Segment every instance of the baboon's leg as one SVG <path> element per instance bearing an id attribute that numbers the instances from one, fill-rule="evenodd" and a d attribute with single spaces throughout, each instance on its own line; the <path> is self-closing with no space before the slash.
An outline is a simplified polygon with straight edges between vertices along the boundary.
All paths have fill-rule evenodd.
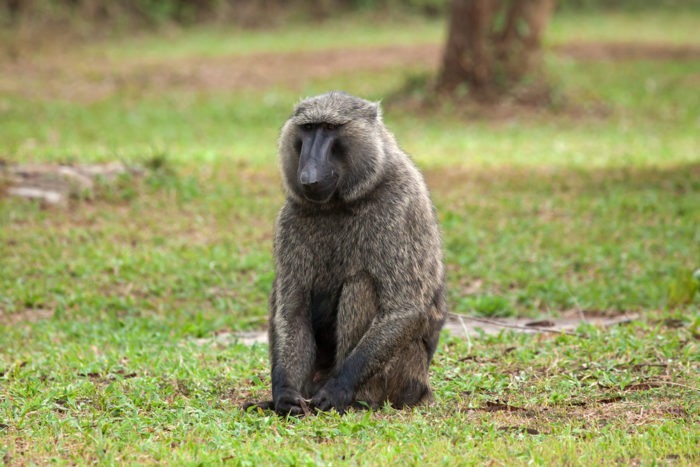
<path id="1" fill-rule="evenodd" d="M 429 384 L 427 351 L 423 342 L 419 339 L 402 348 L 397 354 L 382 370 L 367 381 L 359 388 L 356 394 L 356 400 L 365 403 L 371 407 L 376 408 L 388 401 L 396 408 L 418 405 L 432 401 L 432 392 Z"/>
<path id="2" fill-rule="evenodd" d="M 427 351 L 423 339 L 417 339 L 412 342 L 396 356 L 391 369 L 386 376 L 386 383 L 388 390 L 387 398 L 395 408 L 401 408 L 405 406 L 412 406 L 432 401 L 433 397 L 429 382 L 428 371 L 429 364 Z"/>
<path id="3" fill-rule="evenodd" d="M 428 351 L 422 339 L 418 338 L 401 348 L 393 358 L 378 372 L 361 385 L 356 391 L 355 400 L 365 403 L 373 408 L 381 406 L 384 402 L 389 401 L 397 408 L 427 402 L 432 396 L 428 379 Z M 375 287 L 369 275 L 360 274 L 353 277 L 344 284 L 338 307 L 336 368 L 340 366 L 367 331 L 378 312 L 378 299 Z"/>
<path id="4" fill-rule="evenodd" d="M 348 279 L 343 285 L 338 304 L 337 324 L 336 329 L 337 338 L 336 359 L 336 368 L 340 366 L 361 339 L 369 327 L 378 310 L 378 297 L 372 279 L 368 274 L 360 273 Z"/>

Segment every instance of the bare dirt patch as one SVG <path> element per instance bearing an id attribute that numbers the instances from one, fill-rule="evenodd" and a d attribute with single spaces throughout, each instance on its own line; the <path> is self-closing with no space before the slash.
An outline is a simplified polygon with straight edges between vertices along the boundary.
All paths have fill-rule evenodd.
<path id="1" fill-rule="evenodd" d="M 575 406 L 560 405 L 550 406 L 522 407 L 510 405 L 507 401 L 488 402 L 482 406 L 461 408 L 457 410 L 470 412 L 476 421 L 486 412 L 491 420 L 503 431 L 520 431 L 527 434 L 549 434 L 552 424 L 568 420 L 580 423 L 591 432 L 595 432 L 605 425 L 612 424 L 620 426 L 628 426 L 631 431 L 640 426 L 662 423 L 664 420 L 690 417 L 678 400 L 664 397 L 656 397 L 652 400 L 630 401 L 621 396 L 608 402 L 592 400 L 584 404 Z"/>
<path id="2" fill-rule="evenodd" d="M 201 91 L 225 91 L 262 89 L 278 86 L 299 90 L 310 81 L 350 72 L 380 70 L 395 67 L 414 67 L 437 70 L 443 47 L 439 44 L 417 45 L 400 45 L 366 48 L 335 49 L 284 53 L 263 53 L 243 56 L 189 57 L 165 60 L 124 59 L 116 61 L 107 57 L 84 56 L 76 49 L 66 52 L 40 56 L 24 56 L 0 62 L 0 91 L 31 98 L 60 99 L 83 102 L 99 101 L 119 92 L 158 92 L 170 89 Z M 554 47 L 555 53 L 581 61 L 666 60 L 700 60 L 700 46 L 641 43 L 576 42 Z"/>
<path id="3" fill-rule="evenodd" d="M 578 61 L 627 61 L 634 60 L 679 61 L 700 60 L 700 46 L 687 44 L 678 45 L 674 44 L 623 42 L 574 42 L 554 47 L 554 52 Z"/>
<path id="4" fill-rule="evenodd" d="M 0 309 L 0 324 L 12 327 L 24 323 L 32 323 L 53 318 L 54 314 L 54 309 L 34 308 L 27 308 L 20 311 L 12 313 L 9 313 Z"/>
<path id="5" fill-rule="evenodd" d="M 242 57 L 221 57 L 210 59 L 184 59 L 154 67 L 150 83 L 159 86 L 191 86 L 211 90 L 262 89 L 277 85 L 293 88 L 300 88 L 310 80 L 321 79 L 348 72 L 373 71 L 399 66 L 418 65 L 429 67 L 437 66 L 439 55 L 439 47 L 430 43 L 417 46 L 393 46 L 370 48 L 337 49 L 307 52 L 295 52 L 282 54 L 268 53 Z"/>
<path id="6" fill-rule="evenodd" d="M 278 86 L 299 90 L 310 81 L 348 72 L 371 71 L 410 65 L 437 67 L 440 48 L 432 43 L 418 46 L 392 46 L 369 48 L 357 48 L 285 53 L 264 53 L 246 56 L 188 57 L 163 61 L 123 60 L 119 64 L 106 58 L 88 59 L 53 55 L 42 60 L 31 59 L 0 64 L 0 92 L 7 92 L 33 98 L 63 99 L 84 102 L 98 101 L 118 92 L 175 90 L 214 91 L 254 90 Z"/>

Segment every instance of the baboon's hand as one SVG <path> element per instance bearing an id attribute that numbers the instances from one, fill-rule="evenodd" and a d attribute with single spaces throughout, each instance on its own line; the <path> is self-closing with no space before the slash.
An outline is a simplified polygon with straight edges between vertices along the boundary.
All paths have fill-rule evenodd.
<path id="1" fill-rule="evenodd" d="M 322 411 L 328 411 L 334 408 L 342 415 L 351 403 L 353 398 L 353 391 L 348 388 L 337 380 L 333 378 L 326 383 L 311 399 L 311 406 Z"/>
<path id="2" fill-rule="evenodd" d="M 282 416 L 299 416 L 307 414 L 310 412 L 306 401 L 300 393 L 291 389 L 284 389 L 274 397 L 274 409 L 276 413 Z"/>

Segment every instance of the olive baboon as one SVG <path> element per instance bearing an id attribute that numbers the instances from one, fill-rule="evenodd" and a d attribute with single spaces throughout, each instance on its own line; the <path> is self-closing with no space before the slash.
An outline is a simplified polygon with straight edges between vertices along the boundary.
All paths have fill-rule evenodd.
<path id="1" fill-rule="evenodd" d="M 422 176 L 382 122 L 380 105 L 340 92 L 332 92 L 301 101 L 282 129 L 279 144 L 281 171 L 287 199 L 277 219 L 274 249 L 276 276 L 270 298 L 270 325 L 269 329 L 273 401 L 261 404 L 283 415 L 308 413 L 308 407 L 342 412 L 352 405 L 378 406 L 387 401 L 397 408 L 424 403 L 432 398 L 427 369 L 435 351 L 446 312 L 441 242 L 434 211 Z"/>

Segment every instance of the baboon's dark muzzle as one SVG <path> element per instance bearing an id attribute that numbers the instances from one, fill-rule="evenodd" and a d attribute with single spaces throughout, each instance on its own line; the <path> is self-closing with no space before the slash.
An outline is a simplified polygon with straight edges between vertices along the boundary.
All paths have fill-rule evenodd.
<path id="1" fill-rule="evenodd" d="M 338 177 L 331 159 L 331 149 L 336 137 L 322 128 L 318 128 L 303 138 L 298 171 L 298 180 L 304 195 L 309 200 L 315 202 L 326 202 L 333 194 L 337 186 Z"/>

